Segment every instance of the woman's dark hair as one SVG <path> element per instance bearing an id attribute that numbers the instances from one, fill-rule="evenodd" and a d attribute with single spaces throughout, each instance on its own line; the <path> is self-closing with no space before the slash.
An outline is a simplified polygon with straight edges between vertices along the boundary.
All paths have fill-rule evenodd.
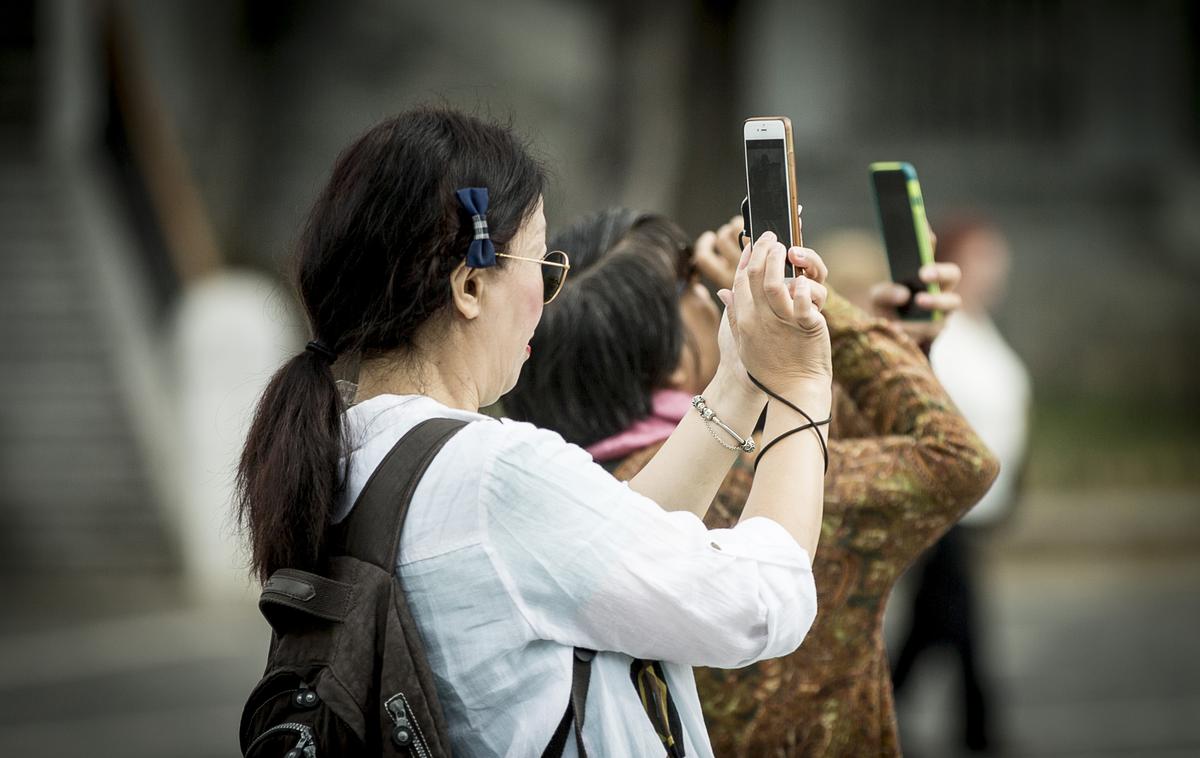
<path id="1" fill-rule="evenodd" d="M 315 201 L 295 250 L 293 280 L 314 337 L 338 354 L 369 358 L 412 350 L 417 332 L 451 303 L 450 275 L 465 259 L 474 227 L 456 199 L 457 188 L 488 187 L 491 202 L 486 215 L 491 238 L 501 251 L 535 209 L 543 191 L 544 171 L 508 127 L 447 109 L 425 108 L 404 112 L 370 129 L 338 156 L 329 181 Z M 323 541 L 349 462 L 342 402 L 331 366 L 316 352 L 306 351 L 288 361 L 271 379 L 259 402 L 239 464 L 236 485 L 238 524 L 249 533 L 253 572 L 263 581 L 279 567 L 314 568 L 324 561 Z"/>
<path id="2" fill-rule="evenodd" d="M 533 353 L 524 366 L 517 386 L 504 399 L 505 414 L 559 432 L 567 441 L 584 446 L 613 435 L 650 414 L 652 392 L 663 387 L 678 365 L 685 334 L 679 310 L 678 261 L 691 242 L 682 230 L 666 217 L 617 208 L 589 216 L 553 236 L 547 246 L 568 252 L 573 270 L 559 296 L 545 311 L 532 340 Z"/>

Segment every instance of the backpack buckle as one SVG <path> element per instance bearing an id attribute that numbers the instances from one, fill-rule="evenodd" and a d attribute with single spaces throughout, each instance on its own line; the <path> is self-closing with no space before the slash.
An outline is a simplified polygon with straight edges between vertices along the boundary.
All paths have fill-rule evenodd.
<path id="1" fill-rule="evenodd" d="M 425 756 L 429 754 L 424 741 L 403 693 L 396 693 L 383 704 L 393 723 L 391 735 L 392 742 L 398 748 L 414 750 L 418 756 Z"/>

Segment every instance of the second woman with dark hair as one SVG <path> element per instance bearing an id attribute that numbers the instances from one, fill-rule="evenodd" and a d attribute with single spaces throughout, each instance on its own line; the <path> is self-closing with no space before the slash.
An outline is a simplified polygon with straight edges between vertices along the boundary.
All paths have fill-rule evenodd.
<path id="1" fill-rule="evenodd" d="M 825 310 L 839 395 L 831 438 L 820 551 L 813 566 L 822 607 L 806 644 L 791 655 L 737 670 L 727 665 L 697 671 L 697 681 L 714 749 L 721 756 L 888 756 L 900 754 L 882 633 L 882 616 L 887 597 L 903 570 L 985 492 L 996 473 L 996 462 L 938 385 L 921 350 L 894 325 L 865 314 L 831 291 Z M 696 250 L 678 226 L 662 216 L 612 209 L 579 221 L 552 240 L 578 251 L 577 273 L 586 286 L 565 286 L 558 308 L 543 321 L 534 343 L 535 353 L 515 391 L 505 397 L 505 408 L 514 415 L 557 430 L 587 449 L 619 478 L 635 477 L 658 451 L 675 423 L 695 418 L 688 399 L 712 377 L 721 339 L 720 312 L 694 269 L 700 266 L 718 285 L 727 285 L 739 262 L 740 219 L 701 239 Z M 770 460 L 770 452 L 755 469 L 751 456 L 740 456 L 705 514 L 710 527 L 727 526 L 745 515 L 750 493 Z M 793 248 L 792 261 L 822 280 L 825 268 L 815 252 Z M 958 297 L 948 293 L 931 302 L 926 292 L 917 306 L 952 309 Z M 599 355 L 612 365 L 641 370 L 613 372 L 581 369 Z M 957 269 L 935 268 L 923 274 L 953 287 Z M 619 314 L 620 330 L 590 323 L 593 314 Z M 623 414 L 610 413 L 602 397 L 625 397 Z"/>
<path id="2" fill-rule="evenodd" d="M 810 562 L 821 520 L 823 458 L 817 433 L 789 435 L 762 462 L 741 520 L 731 528 L 709 531 L 695 515 L 709 504 L 734 458 L 697 417 L 679 426 L 659 454 L 626 486 L 556 433 L 478 413 L 512 388 L 530 352 L 529 342 L 569 263 L 546 252 L 541 169 L 509 130 L 453 111 L 418 109 L 372 128 L 341 155 L 311 214 L 296 254 L 296 282 L 315 339 L 273 377 L 256 412 L 239 469 L 239 514 L 253 546 L 253 567 L 261 579 L 282 567 L 319 571 L 328 556 L 328 531 L 348 515 L 365 483 L 397 440 L 424 420 L 441 416 L 468 422 L 434 458 L 412 497 L 395 568 L 425 647 L 456 755 L 541 755 L 557 726 L 571 690 L 573 648 L 599 650 L 593 662 L 581 743 L 594 755 L 655 755 L 665 750 L 630 676 L 634 659 L 656 660 L 674 698 L 679 743 L 689 756 L 712 755 L 690 669 L 696 665 L 738 666 L 795 650 L 812 623 L 816 604 Z M 830 399 L 829 340 L 819 309 L 825 292 L 818 283 L 783 284 L 784 247 L 766 235 L 747 257 L 732 294 L 739 328 L 728 335 L 705 399 L 730 427 L 748 435 L 765 402 L 747 380 L 747 370 L 817 418 L 828 414 Z M 803 422 L 786 404 L 769 404 L 766 435 L 777 436 Z M 357 396 L 348 409 L 334 380 L 357 365 Z"/>

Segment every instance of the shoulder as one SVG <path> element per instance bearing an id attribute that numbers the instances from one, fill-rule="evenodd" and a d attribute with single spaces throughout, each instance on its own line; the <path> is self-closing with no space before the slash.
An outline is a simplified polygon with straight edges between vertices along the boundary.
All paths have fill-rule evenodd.
<path id="1" fill-rule="evenodd" d="M 526 451 L 557 456 L 565 456 L 591 462 L 591 456 L 581 448 L 565 440 L 558 432 L 538 427 L 530 423 L 501 417 L 494 427 L 501 445 L 508 451 Z"/>
<path id="2" fill-rule="evenodd" d="M 565 440 L 557 432 L 537 427 L 527 422 L 501 419 L 497 423 L 491 424 L 485 433 L 488 450 L 487 461 L 481 461 L 485 482 L 500 479 L 545 484 L 567 478 L 582 482 L 601 478 L 615 485 L 615 482 L 592 458 L 585 450 Z"/>
<path id="3" fill-rule="evenodd" d="M 631 489 L 627 482 L 620 481 L 594 460 L 586 450 L 563 439 L 558 433 L 525 423 L 504 419 L 493 432 L 496 438 L 481 466 L 481 492 L 486 508 L 500 510 L 492 516 L 504 520 L 530 518 L 550 528 L 550 523 L 569 522 L 577 524 L 609 522 L 614 519 L 623 519 L 630 523 L 667 519 L 671 516 L 655 502 Z"/>
<path id="4" fill-rule="evenodd" d="M 399 441 L 423 422 L 437 418 L 448 418 L 466 422 L 466 426 L 456 432 L 434 460 L 422 481 L 449 478 L 464 486 L 478 480 L 478 466 L 463 466 L 464 461 L 490 457 L 492 451 L 503 442 L 503 434 L 500 422 L 485 415 L 449 408 L 430 398 L 419 396 L 380 395 L 349 408 L 345 417 L 349 449 L 347 453 L 349 469 L 335 521 L 343 517 L 375 470 Z"/>

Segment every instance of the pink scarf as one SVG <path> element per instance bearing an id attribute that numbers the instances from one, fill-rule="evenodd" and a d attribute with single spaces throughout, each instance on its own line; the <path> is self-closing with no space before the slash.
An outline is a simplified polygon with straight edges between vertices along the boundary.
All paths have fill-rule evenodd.
<path id="1" fill-rule="evenodd" d="M 691 407 L 691 396 L 679 390 L 657 390 L 652 395 L 652 406 L 651 415 L 635 422 L 622 432 L 594 443 L 586 448 L 596 462 L 604 462 L 622 458 L 638 450 L 666 440 L 675 429 Z"/>

